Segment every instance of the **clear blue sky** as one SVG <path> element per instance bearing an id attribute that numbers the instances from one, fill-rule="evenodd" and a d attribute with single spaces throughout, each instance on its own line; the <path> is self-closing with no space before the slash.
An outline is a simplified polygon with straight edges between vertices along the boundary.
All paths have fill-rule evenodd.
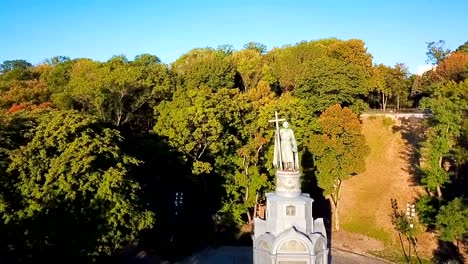
<path id="1" fill-rule="evenodd" d="M 398 62 L 406 63 L 412 72 L 425 63 L 426 41 L 446 40 L 448 48 L 454 49 L 468 40 L 468 1 L 432 0 L 380 1 L 296 0 L 271 0 L 267 1 L 243 0 L 234 1 L 210 0 L 187 1 L 167 0 L 53 0 L 1 0 L 0 5 L 0 61 L 15 59 L 26 59 L 35 65 L 52 56 L 63 55 L 73 58 L 86 57 L 98 60 L 106 60 L 113 55 L 123 54 L 130 58 L 142 53 L 156 54 L 164 63 L 170 63 L 192 48 L 230 44 L 239 50 L 246 42 L 255 41 L 267 45 L 268 49 L 301 41 L 332 37 L 343 39 L 358 38 L 364 40 L 376 63 L 392 65 Z"/>

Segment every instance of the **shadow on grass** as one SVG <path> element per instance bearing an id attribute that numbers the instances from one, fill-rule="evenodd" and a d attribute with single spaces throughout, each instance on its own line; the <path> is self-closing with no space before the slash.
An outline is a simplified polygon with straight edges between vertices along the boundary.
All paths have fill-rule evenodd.
<path id="1" fill-rule="evenodd" d="M 313 218 L 323 218 L 327 234 L 328 244 L 328 248 L 331 248 L 332 242 L 332 225 L 331 227 L 332 221 L 331 201 L 323 195 L 323 190 L 319 186 L 316 178 L 312 153 L 306 148 L 303 153 L 301 160 L 301 165 L 303 169 L 302 188 L 302 192 L 310 194 L 310 197 L 314 199 L 313 206 Z M 331 258 L 331 254 L 329 254 L 329 258 Z M 331 259 L 329 259 L 329 263 L 331 263 Z"/>
<path id="2" fill-rule="evenodd" d="M 434 250 L 433 255 L 433 261 L 438 264 L 441 263 L 454 263 L 452 264 L 459 263 L 466 263 L 465 260 L 466 260 L 462 254 L 460 254 L 459 250 L 456 245 L 455 245 L 451 242 L 441 241 L 443 240 L 438 240 L 438 246 L 436 250 Z"/>
<path id="3" fill-rule="evenodd" d="M 422 120 L 417 118 L 407 118 L 399 120 L 399 124 L 394 125 L 392 128 L 393 132 L 399 132 L 406 143 L 406 146 L 403 152 L 400 153 L 400 157 L 408 161 L 407 166 L 402 169 L 406 172 L 408 172 L 411 177 L 411 183 L 414 185 L 421 185 L 421 179 L 420 162 L 421 156 L 420 151 L 420 143 L 423 139 L 424 129 L 423 130 Z"/>

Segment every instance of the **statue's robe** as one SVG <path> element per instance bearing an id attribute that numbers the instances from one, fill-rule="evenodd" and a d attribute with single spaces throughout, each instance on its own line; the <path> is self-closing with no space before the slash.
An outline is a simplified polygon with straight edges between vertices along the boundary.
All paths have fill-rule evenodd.
<path id="1" fill-rule="evenodd" d="M 278 167 L 280 167 L 280 162 L 279 155 L 281 155 L 281 161 L 284 163 L 292 163 L 293 169 L 298 171 L 299 167 L 298 154 L 297 143 L 294 134 L 293 130 L 286 128 L 281 128 L 279 134 L 275 134 L 275 142 L 274 157 L 273 164 Z"/>
<path id="2" fill-rule="evenodd" d="M 297 145 L 295 145 L 295 139 L 293 131 L 290 129 L 281 128 L 280 130 L 281 150 L 282 158 L 282 162 L 285 163 L 289 162 L 294 164 L 294 149 L 297 153 Z"/>

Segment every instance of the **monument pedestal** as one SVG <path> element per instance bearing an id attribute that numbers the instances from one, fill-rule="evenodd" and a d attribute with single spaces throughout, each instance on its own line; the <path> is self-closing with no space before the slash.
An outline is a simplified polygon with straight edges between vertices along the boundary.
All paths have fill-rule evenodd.
<path id="1" fill-rule="evenodd" d="M 254 223 L 254 254 L 253 256 L 255 264 L 270 264 L 274 263 L 283 264 L 291 263 L 298 264 L 328 264 L 328 253 L 326 231 L 322 218 L 314 220 L 312 217 L 312 209 L 313 199 L 307 194 L 301 194 L 300 172 L 296 171 L 277 171 L 276 192 L 266 194 L 267 204 L 265 219 L 255 218 Z"/>

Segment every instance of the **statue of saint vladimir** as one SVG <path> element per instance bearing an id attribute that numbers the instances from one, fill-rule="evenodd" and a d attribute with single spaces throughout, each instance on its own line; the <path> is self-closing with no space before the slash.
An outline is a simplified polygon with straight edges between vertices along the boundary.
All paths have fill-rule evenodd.
<path id="1" fill-rule="evenodd" d="M 275 141 L 274 161 L 273 162 L 275 166 L 280 168 L 284 171 L 298 171 L 299 169 L 298 151 L 297 144 L 294 134 L 293 130 L 289 128 L 289 123 L 285 121 L 282 128 L 281 128 L 276 132 Z"/>

